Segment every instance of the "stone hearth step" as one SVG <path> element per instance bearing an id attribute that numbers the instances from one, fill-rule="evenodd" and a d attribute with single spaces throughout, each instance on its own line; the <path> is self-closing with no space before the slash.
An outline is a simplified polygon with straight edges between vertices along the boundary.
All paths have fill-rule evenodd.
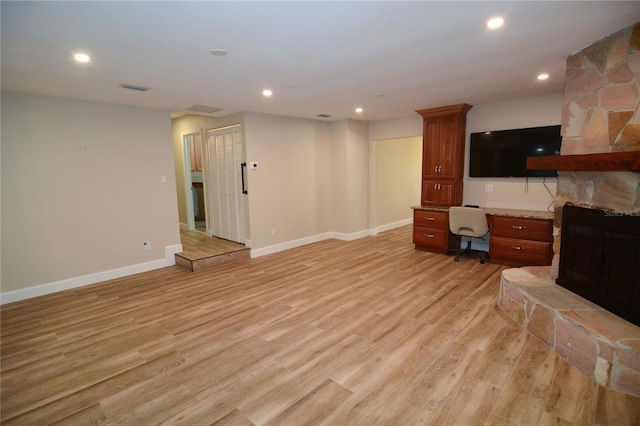
<path id="1" fill-rule="evenodd" d="M 551 267 L 526 267 L 504 270 L 502 274 L 498 306 L 511 318 L 530 333 L 552 348 L 555 352 L 597 383 L 611 389 L 640 397 L 640 328 L 560 286 L 555 283 Z"/>

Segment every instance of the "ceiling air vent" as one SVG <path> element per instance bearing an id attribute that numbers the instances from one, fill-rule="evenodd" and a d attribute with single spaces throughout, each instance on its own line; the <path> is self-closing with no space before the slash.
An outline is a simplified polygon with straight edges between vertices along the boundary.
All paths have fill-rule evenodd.
<path id="1" fill-rule="evenodd" d="M 133 90 L 137 91 L 144 92 L 150 89 L 149 87 L 141 86 L 130 84 L 122 83 L 119 87 L 126 89 Z"/>
<path id="2" fill-rule="evenodd" d="M 187 107 L 187 111 L 202 113 L 210 114 L 223 110 L 223 108 L 220 108 L 196 104 L 188 108 Z"/>

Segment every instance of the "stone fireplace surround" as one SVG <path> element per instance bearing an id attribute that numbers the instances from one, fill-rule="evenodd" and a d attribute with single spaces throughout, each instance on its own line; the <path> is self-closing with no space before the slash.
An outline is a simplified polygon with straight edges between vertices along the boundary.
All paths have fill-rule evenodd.
<path id="1" fill-rule="evenodd" d="M 502 275 L 498 306 L 511 318 L 596 382 L 606 387 L 640 397 L 640 328 L 556 284 L 560 251 L 560 240 L 562 207 L 567 203 L 583 207 L 636 215 L 640 213 L 640 172 L 595 167 L 587 171 L 559 170 L 555 204 L 554 261 L 552 267 L 529 267 L 505 270 Z M 640 22 L 603 39 L 569 57 L 567 63 L 562 121 L 562 155 L 578 156 L 584 154 L 628 152 L 640 151 Z"/>

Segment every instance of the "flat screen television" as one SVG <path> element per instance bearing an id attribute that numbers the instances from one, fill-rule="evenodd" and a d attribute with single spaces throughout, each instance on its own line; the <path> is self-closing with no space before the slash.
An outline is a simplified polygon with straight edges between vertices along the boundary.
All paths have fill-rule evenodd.
<path id="1" fill-rule="evenodd" d="M 539 156 L 560 155 L 560 147 L 562 139 L 560 132 L 560 125 L 475 133 L 470 134 L 470 154 L 469 177 L 557 177 L 557 170 L 527 170 L 526 165 L 527 157 Z"/>

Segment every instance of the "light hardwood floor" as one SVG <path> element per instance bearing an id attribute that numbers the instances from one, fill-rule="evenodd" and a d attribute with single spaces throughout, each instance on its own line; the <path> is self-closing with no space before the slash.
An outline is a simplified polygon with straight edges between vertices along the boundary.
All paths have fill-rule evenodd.
<path id="1" fill-rule="evenodd" d="M 495 309 L 501 266 L 463 259 L 457 264 L 450 257 L 413 250 L 410 227 L 405 227 L 350 242 L 331 240 L 198 273 L 169 268 L 2 306 L 1 419 L 5 425 L 84 424 L 325 425 L 512 424 L 640 425 L 640 400 L 599 387 Z"/>

